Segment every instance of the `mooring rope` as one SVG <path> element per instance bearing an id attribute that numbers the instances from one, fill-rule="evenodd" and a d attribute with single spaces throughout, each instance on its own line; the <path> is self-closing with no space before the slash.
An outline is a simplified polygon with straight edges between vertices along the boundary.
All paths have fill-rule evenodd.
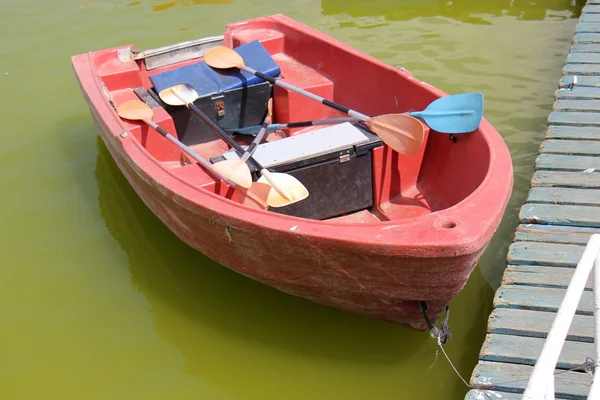
<path id="1" fill-rule="evenodd" d="M 421 306 L 426 323 L 432 336 L 436 339 L 437 345 L 436 352 L 433 364 L 437 363 L 438 354 L 438 350 L 441 350 L 450 365 L 456 374 L 465 385 L 469 388 L 478 391 L 489 399 L 494 400 L 485 390 L 493 392 L 493 389 L 476 388 L 470 385 L 459 372 L 445 350 L 443 346 L 452 335 L 448 327 L 449 311 L 449 306 L 446 306 L 446 316 L 439 329 L 431 322 L 427 314 L 427 302 L 421 302 Z M 592 357 L 586 357 L 586 360 L 580 365 L 573 368 L 554 372 L 554 376 L 569 372 L 579 371 L 594 375 L 595 371 L 600 371 L 600 359 L 597 363 Z M 495 386 L 528 381 L 529 377 L 521 379 L 501 382 L 495 382 L 494 385 Z"/>

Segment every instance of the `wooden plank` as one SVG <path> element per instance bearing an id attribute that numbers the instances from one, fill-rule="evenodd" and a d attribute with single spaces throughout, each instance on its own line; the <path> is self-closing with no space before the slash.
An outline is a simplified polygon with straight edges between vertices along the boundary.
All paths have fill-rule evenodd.
<path id="1" fill-rule="evenodd" d="M 596 23 L 583 22 L 579 22 L 576 26 L 575 30 L 577 34 L 578 33 L 600 33 L 600 24 Z"/>
<path id="2" fill-rule="evenodd" d="M 522 394 L 488 390 L 472 389 L 466 395 L 464 400 L 519 400 L 522 398 Z M 558 398 L 556 400 L 564 400 Z"/>
<path id="3" fill-rule="evenodd" d="M 573 43 L 581 43 L 585 44 L 594 43 L 600 43 L 600 34 L 596 33 L 575 33 L 574 37 L 573 38 Z"/>
<path id="4" fill-rule="evenodd" d="M 579 75 L 596 75 L 600 74 L 600 64 L 566 63 L 562 70 L 562 74 L 578 75 L 578 83 L 579 81 Z"/>
<path id="5" fill-rule="evenodd" d="M 530 189 L 527 200 L 528 203 L 554 204 L 567 205 L 577 205 L 600 206 L 600 190 L 596 189 L 564 188 L 540 187 L 534 187 Z"/>
<path id="6" fill-rule="evenodd" d="M 579 19 L 580 22 L 592 22 L 599 23 L 600 21 L 600 14 L 596 13 L 584 13 L 586 14 L 582 14 Z"/>
<path id="7" fill-rule="evenodd" d="M 522 393 L 511 393 L 499 391 L 487 390 L 473 389 L 466 393 L 465 400 L 522 400 Z M 563 397 L 556 397 L 555 400 L 567 400 Z"/>
<path id="8" fill-rule="evenodd" d="M 585 246 L 566 244 L 560 244 L 537 242 L 527 242 L 520 241 L 510 244 L 507 257 L 507 263 L 514 265 L 536 265 L 560 267 L 575 267 L 579 261 L 584 250 Z"/>
<path id="9" fill-rule="evenodd" d="M 577 87 L 600 87 L 600 76 L 577 76 Z M 565 75 L 560 78 L 559 83 L 559 87 L 567 88 L 573 81 L 573 75 Z"/>
<path id="10" fill-rule="evenodd" d="M 564 155 L 548 153 L 544 153 L 539 155 L 535 160 L 537 170 L 573 171 L 575 171 L 588 173 L 595 172 L 590 169 L 600 170 L 600 157 L 594 156 L 582 156 Z"/>
<path id="11" fill-rule="evenodd" d="M 521 223 L 532 223 L 554 225 L 580 226 L 593 227 L 600 227 L 600 208 L 591 206 L 567 205 L 545 204 L 537 204 L 529 203 L 522 206 L 519 216 Z"/>
<path id="12" fill-rule="evenodd" d="M 549 114 L 548 123 L 551 125 L 563 125 L 586 126 L 600 126 L 600 113 L 590 112 L 574 112 L 554 111 Z"/>
<path id="13" fill-rule="evenodd" d="M 488 326 L 488 333 L 493 334 L 501 334 L 531 337 L 546 338 L 549 332 L 557 314 L 552 312 L 546 312 L 506 308 L 497 308 L 490 314 Z M 594 316 L 575 315 L 567 336 L 567 340 L 590 343 L 594 343 Z"/>
<path id="14" fill-rule="evenodd" d="M 570 49 L 570 53 L 600 53 L 600 44 L 596 43 L 581 43 L 577 42 L 572 44 Z M 600 15 L 596 16 L 600 18 Z"/>
<path id="15" fill-rule="evenodd" d="M 560 111 L 593 112 L 600 112 L 600 100 L 582 99 L 570 99 L 566 100 L 560 99 L 554 102 L 552 110 L 555 111 Z"/>
<path id="16" fill-rule="evenodd" d="M 553 171 L 537 171 L 533 173 L 532 182 L 532 186 L 572 187 L 576 188 L 578 187 L 595 189 L 600 187 L 600 173 L 595 172 L 591 173 Z"/>
<path id="17" fill-rule="evenodd" d="M 571 99 L 575 100 L 580 99 L 584 100 L 593 99 L 600 99 L 600 88 L 582 87 L 576 86 L 569 90 L 570 89 L 565 88 L 561 88 L 555 91 L 555 99 Z"/>
<path id="18" fill-rule="evenodd" d="M 575 268 L 569 267 L 544 266 L 524 265 L 509 265 L 504 272 L 503 279 L 503 284 L 556 288 L 562 288 L 566 289 L 573 275 Z M 592 290 L 593 284 L 591 273 L 584 290 Z"/>
<path id="19" fill-rule="evenodd" d="M 596 64 L 600 63 L 600 53 L 592 53 L 584 52 L 586 53 L 577 52 L 575 53 L 570 53 L 567 57 L 567 64 Z M 600 14 L 597 15 L 600 16 Z"/>
<path id="20" fill-rule="evenodd" d="M 486 361 L 503 362 L 534 366 L 536 361 L 540 354 L 546 339 L 539 338 L 494 334 L 487 335 L 480 352 L 480 360 Z M 563 370 L 580 368 L 583 369 L 583 365 L 587 357 L 594 357 L 595 353 L 595 348 L 593 343 L 565 341 L 557 365 L 557 369 L 563 369 Z"/>
<path id="21" fill-rule="evenodd" d="M 591 235 L 595 233 L 600 233 L 600 228 L 561 226 L 542 225 L 532 224 L 520 224 L 517 228 L 515 235 L 515 241 L 544 242 L 568 244 L 576 244 L 585 246 L 589 240 Z"/>
<path id="22" fill-rule="evenodd" d="M 556 313 L 564 297 L 566 290 L 555 288 L 541 288 L 528 286 L 514 285 L 503 285 L 497 290 L 494 301 L 494 306 L 498 308 L 504 308 L 521 309 Z M 580 302 L 575 313 L 579 315 L 593 316 L 593 293 L 585 290 L 582 294 Z"/>
<path id="23" fill-rule="evenodd" d="M 600 130 L 594 127 L 590 127 L 584 126 L 585 127 L 571 126 L 560 126 L 550 125 L 546 131 L 546 138 L 551 139 L 570 139 L 574 140 L 578 139 L 587 140 L 600 140 Z"/>
<path id="24" fill-rule="evenodd" d="M 540 147 L 540 152 L 543 153 L 563 154 L 589 156 L 590 155 L 594 156 L 600 154 L 600 141 L 570 140 L 545 140 Z M 596 115 L 600 117 L 600 113 Z"/>
<path id="25" fill-rule="evenodd" d="M 530 376 L 533 370 L 532 366 L 484 361 L 481 361 L 477 365 L 471 377 L 470 386 L 475 388 L 516 393 L 522 393 L 527 385 Z M 591 374 L 558 370 L 559 373 L 555 375 L 555 392 L 557 398 L 565 398 L 579 400 L 586 400 L 592 378 Z"/>
<path id="26" fill-rule="evenodd" d="M 582 16 L 583 14 L 594 13 L 600 13 L 600 5 L 596 5 L 595 3 L 588 1 L 588 2 L 582 9 Z"/>

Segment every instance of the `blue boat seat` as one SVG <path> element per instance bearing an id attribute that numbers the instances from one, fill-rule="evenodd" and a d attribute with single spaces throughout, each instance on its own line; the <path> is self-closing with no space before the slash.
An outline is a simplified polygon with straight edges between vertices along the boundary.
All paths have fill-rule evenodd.
<path id="1" fill-rule="evenodd" d="M 220 70 L 213 69 L 204 62 L 204 61 L 181 67 L 175 70 L 163 72 L 150 77 L 157 93 L 167 88 L 180 84 L 187 84 L 193 87 L 201 98 L 202 97 L 264 82 L 263 79 L 235 68 Z M 276 77 L 280 75 L 280 68 L 260 42 L 256 40 L 233 49 L 243 58 L 246 65 L 271 77 Z"/>

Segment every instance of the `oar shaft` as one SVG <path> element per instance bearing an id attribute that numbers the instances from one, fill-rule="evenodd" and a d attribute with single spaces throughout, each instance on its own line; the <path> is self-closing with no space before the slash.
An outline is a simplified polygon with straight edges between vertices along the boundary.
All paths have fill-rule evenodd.
<path id="1" fill-rule="evenodd" d="M 191 110 L 209 126 L 219 137 L 231 146 L 238 152 L 240 157 L 242 156 L 245 151 L 236 141 L 228 135 L 215 123 L 200 110 L 192 103 L 188 103 L 187 107 Z M 263 170 L 265 168 L 257 162 L 254 158 L 250 157 L 259 170 Z"/>
<path id="2" fill-rule="evenodd" d="M 455 111 L 428 111 L 410 112 L 409 115 L 418 118 L 432 116 L 432 117 L 437 116 L 451 116 L 470 115 L 474 114 L 474 111 L 468 110 L 457 110 Z"/>
<path id="3" fill-rule="evenodd" d="M 197 161 L 203 166 L 211 173 L 217 177 L 225 182 L 232 187 L 236 187 L 236 184 L 211 168 L 211 164 L 188 147 L 182 143 L 169 133 L 154 122 L 150 120 L 145 120 L 144 122 L 153 128 L 162 135 L 180 148 Z"/>
<path id="4" fill-rule="evenodd" d="M 334 118 L 318 120 L 303 121 L 297 122 L 293 122 L 285 124 L 271 124 L 267 126 L 267 132 L 274 131 L 280 129 L 287 129 L 303 127 L 323 125 L 327 125 L 346 122 L 355 122 L 360 121 L 354 117 L 343 117 L 341 118 Z M 229 131 L 244 134 L 252 134 L 258 131 L 262 127 L 259 125 L 235 129 L 229 129 Z"/>
<path id="5" fill-rule="evenodd" d="M 279 86 L 305 96 L 332 108 L 345 113 L 362 121 L 365 122 L 370 118 L 368 116 L 351 109 L 338 104 L 324 98 L 292 85 L 284 81 L 276 79 L 246 66 L 242 66 L 240 69 L 259 77 L 271 83 L 271 84 Z"/>

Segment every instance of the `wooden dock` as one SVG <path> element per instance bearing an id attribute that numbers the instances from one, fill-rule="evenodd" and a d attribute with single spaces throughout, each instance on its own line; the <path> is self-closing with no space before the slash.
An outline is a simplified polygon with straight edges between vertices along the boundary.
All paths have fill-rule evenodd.
<path id="1" fill-rule="evenodd" d="M 470 384 L 473 389 L 466 396 L 467 400 L 520 399 L 579 259 L 591 234 L 600 232 L 600 0 L 588 0 L 578 24 L 548 122 L 546 136 L 535 162 L 535 169 L 527 202 L 521 208 L 518 227 L 507 257 L 507 268 L 494 300 L 494 309 L 488 321 L 488 332 L 480 352 L 480 359 L 472 374 Z M 556 369 L 555 386 L 557 399 L 586 399 L 592 379 L 589 373 L 573 370 L 581 367 L 588 357 L 594 357 L 593 319 L 593 303 L 590 278 L 580 303 Z M 576 75 L 577 84 L 570 88 Z"/>

